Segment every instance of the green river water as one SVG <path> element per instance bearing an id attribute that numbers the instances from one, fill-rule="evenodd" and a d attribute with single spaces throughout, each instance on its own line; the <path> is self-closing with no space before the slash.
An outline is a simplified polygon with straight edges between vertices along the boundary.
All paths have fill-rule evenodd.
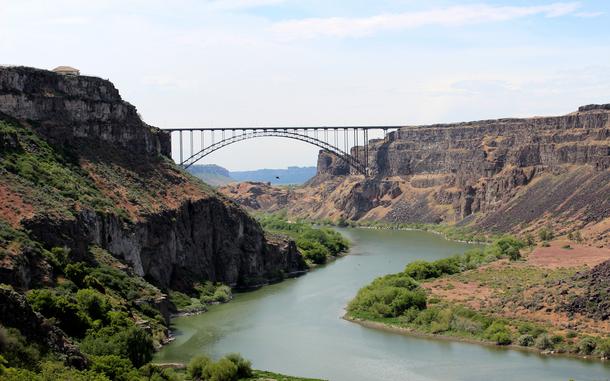
<path id="1" fill-rule="evenodd" d="M 463 252 L 471 245 L 448 241 L 435 234 L 417 231 L 400 231 L 357 229 L 339 229 L 353 243 L 349 255 L 297 279 L 292 279 L 251 292 L 239 294 L 230 303 L 211 307 L 209 312 L 196 316 L 178 318 L 173 321 L 173 329 L 177 339 L 158 353 L 155 360 L 165 362 L 186 362 L 195 355 L 204 353 L 217 358 L 229 352 L 238 352 L 252 361 L 255 368 L 268 370 L 297 376 L 322 378 L 332 380 L 367 381 L 376 380 L 441 381 L 464 380 L 473 381 L 504 380 L 508 381 L 601 380 L 610 380 L 610 365 L 600 362 L 558 357 L 546 357 L 538 354 L 478 345 L 412 337 L 363 327 L 341 319 L 345 306 L 360 288 L 378 276 L 401 271 L 408 262 L 418 259 L 432 260 Z"/>

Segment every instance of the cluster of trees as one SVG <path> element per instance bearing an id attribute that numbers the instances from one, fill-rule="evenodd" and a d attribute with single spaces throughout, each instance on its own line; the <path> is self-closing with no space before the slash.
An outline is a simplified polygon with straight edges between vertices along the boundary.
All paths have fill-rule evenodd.
<path id="1" fill-rule="evenodd" d="M 172 302 L 180 312 L 192 312 L 205 310 L 207 304 L 226 303 L 232 299 L 232 292 L 230 287 L 221 283 L 214 283 L 207 281 L 195 286 L 196 297 L 192 297 L 184 293 L 177 291 L 170 291 L 169 295 Z"/>
<path id="2" fill-rule="evenodd" d="M 297 246 L 305 259 L 314 264 L 323 264 L 327 262 L 329 258 L 337 256 L 347 251 L 349 247 L 349 243 L 340 233 L 328 228 L 317 228 L 312 223 L 302 220 L 294 221 L 288 221 L 285 215 L 279 214 L 272 214 L 258 216 L 259 223 L 267 230 L 276 233 L 288 235 L 296 241 Z"/>
<path id="3" fill-rule="evenodd" d="M 482 265 L 501 258 L 508 258 L 513 261 L 521 259 L 520 249 L 524 248 L 527 245 L 522 241 L 511 236 L 507 236 L 499 239 L 482 249 L 480 248 L 470 250 L 463 254 L 453 256 L 430 262 L 428 261 L 414 261 L 406 266 L 404 273 L 417 280 L 424 280 L 439 277 L 445 275 L 450 275 L 477 268 Z"/>

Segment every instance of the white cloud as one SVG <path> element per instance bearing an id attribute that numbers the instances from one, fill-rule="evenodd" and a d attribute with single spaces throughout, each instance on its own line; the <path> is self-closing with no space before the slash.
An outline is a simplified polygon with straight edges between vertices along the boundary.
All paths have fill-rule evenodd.
<path id="1" fill-rule="evenodd" d="M 474 24 L 505 21 L 532 16 L 559 17 L 575 13 L 582 6 L 577 2 L 569 2 L 535 6 L 514 6 L 470 5 L 455 6 L 422 11 L 393 14 L 383 14 L 360 18 L 333 17 L 329 18 L 312 18 L 279 22 L 272 26 L 272 30 L 284 38 L 292 39 L 307 38 L 313 38 L 321 36 L 352 37 L 362 36 L 385 30 L 393 30 L 410 29 L 427 26 L 453 27 Z"/>

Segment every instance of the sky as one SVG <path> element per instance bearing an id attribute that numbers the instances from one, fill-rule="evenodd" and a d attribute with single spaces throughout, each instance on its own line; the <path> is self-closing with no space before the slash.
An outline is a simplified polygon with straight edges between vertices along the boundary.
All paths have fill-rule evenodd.
<path id="1" fill-rule="evenodd" d="M 508 117 L 566 114 L 589 103 L 610 103 L 610 0 L 563 1 L 523 0 L 419 0 L 177 0 L 89 1 L 63 0 L 0 0 L 0 64 L 24 65 L 48 69 L 61 65 L 75 66 L 84 74 L 110 79 L 120 91 L 123 98 L 137 107 L 145 122 L 160 128 L 258 126 L 411 125 Z M 216 163 L 231 170 L 316 165 L 318 147 L 282 138 L 260 138 L 232 145 L 207 156 L 202 163 Z"/>

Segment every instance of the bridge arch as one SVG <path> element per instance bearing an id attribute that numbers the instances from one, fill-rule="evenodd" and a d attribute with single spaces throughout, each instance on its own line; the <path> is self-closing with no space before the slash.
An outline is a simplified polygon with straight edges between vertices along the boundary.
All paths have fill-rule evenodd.
<path id="1" fill-rule="evenodd" d="M 359 173 L 366 176 L 368 172 L 366 160 L 362 161 L 341 149 L 329 143 L 314 136 L 310 136 L 306 133 L 300 133 L 294 130 L 280 129 L 255 129 L 251 130 L 242 130 L 239 134 L 235 134 L 203 147 L 202 149 L 188 157 L 180 163 L 185 169 L 214 152 L 227 146 L 241 141 L 263 137 L 278 137 L 291 139 L 305 142 L 316 146 L 335 155 Z"/>
<path id="2" fill-rule="evenodd" d="M 382 139 L 387 142 L 391 139 L 388 131 L 398 129 L 403 126 L 325 126 L 321 127 L 241 127 L 199 128 L 171 128 L 163 130 L 169 133 L 173 144 L 177 149 L 175 161 L 186 169 L 213 152 L 240 141 L 262 137 L 281 137 L 306 142 L 333 154 L 346 163 L 356 172 L 368 176 L 369 172 L 369 131 L 377 131 L 378 135 L 382 132 Z M 379 136 L 374 140 L 379 141 Z"/>

